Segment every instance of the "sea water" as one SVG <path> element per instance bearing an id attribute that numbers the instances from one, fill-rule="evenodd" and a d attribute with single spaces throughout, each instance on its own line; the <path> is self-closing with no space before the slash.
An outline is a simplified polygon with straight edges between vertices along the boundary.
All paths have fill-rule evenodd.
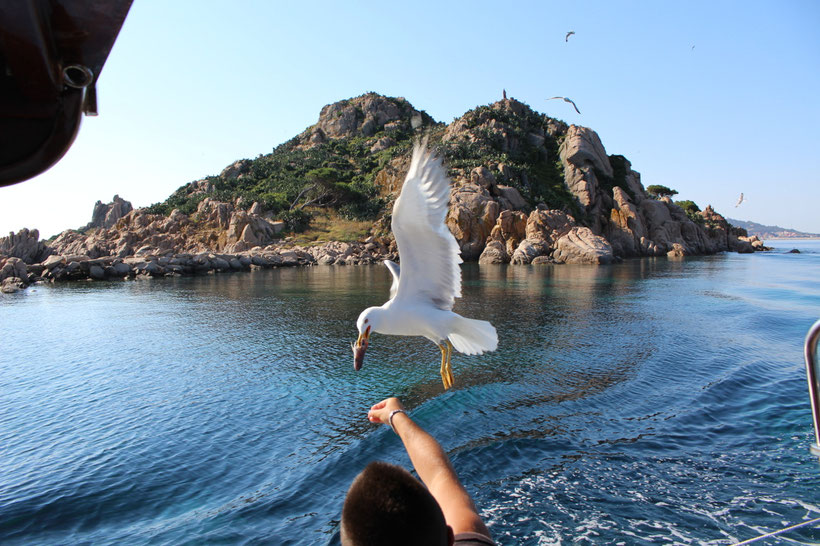
<path id="1" fill-rule="evenodd" d="M 350 347 L 359 311 L 386 300 L 391 278 L 384 266 L 294 268 L 188 278 L 40 285 L 0 298 L 0 544 L 338 544 L 338 522 L 345 492 L 354 476 L 371 460 L 384 460 L 412 468 L 400 442 L 388 427 L 368 423 L 366 409 L 387 396 L 399 396 L 415 419 L 442 443 L 498 544 L 685 543 L 729 544 L 820 516 L 820 462 L 808 452 L 813 435 L 802 348 L 807 329 L 820 317 L 820 241 L 776 242 L 774 251 L 749 255 L 728 254 L 684 259 L 637 259 L 610 266 L 463 266 L 463 294 L 455 311 L 492 322 L 499 332 L 499 350 L 480 356 L 453 355 L 455 388 L 444 392 L 438 371 L 440 351 L 427 340 L 373 335 L 362 371 L 354 372 Z M 817 543 L 820 532 L 816 523 L 767 542 Z"/>

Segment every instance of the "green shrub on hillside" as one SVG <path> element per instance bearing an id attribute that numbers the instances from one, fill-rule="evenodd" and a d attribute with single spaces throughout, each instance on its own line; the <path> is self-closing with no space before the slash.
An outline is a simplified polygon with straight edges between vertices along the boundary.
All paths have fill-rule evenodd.
<path id="1" fill-rule="evenodd" d="M 662 185 L 649 185 L 646 189 L 647 193 L 651 196 L 657 199 L 665 197 L 672 197 L 679 193 L 675 190 Z"/>
<path id="2" fill-rule="evenodd" d="M 560 140 L 552 137 L 546 130 L 551 118 L 527 108 L 517 115 L 510 110 L 488 106 L 481 106 L 464 114 L 461 119 L 472 138 L 451 140 L 441 143 L 441 149 L 449 168 L 468 171 L 480 165 L 495 164 L 505 164 L 514 174 L 509 180 L 495 170 L 498 183 L 515 187 L 532 207 L 541 202 L 552 208 L 571 210 L 576 216 L 578 212 L 576 201 L 564 185 L 564 172 L 559 157 Z M 544 135 L 543 147 L 535 143 L 532 135 Z"/>
<path id="3" fill-rule="evenodd" d="M 700 213 L 701 211 L 698 205 L 694 202 L 690 200 L 681 200 L 679 201 L 675 201 L 676 205 L 683 209 L 689 219 L 694 222 L 700 225 L 706 225 L 703 217 Z"/>

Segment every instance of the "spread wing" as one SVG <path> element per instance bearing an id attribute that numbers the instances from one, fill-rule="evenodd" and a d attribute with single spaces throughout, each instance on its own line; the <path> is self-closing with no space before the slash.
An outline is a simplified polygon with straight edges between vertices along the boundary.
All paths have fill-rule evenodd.
<path id="1" fill-rule="evenodd" d="M 390 290 L 390 299 L 393 299 L 396 295 L 398 288 L 400 273 L 400 269 L 399 265 L 394 262 L 390 260 L 384 260 L 384 263 L 391 273 L 393 278 L 392 284 Z"/>
<path id="2" fill-rule="evenodd" d="M 460 248 L 445 223 L 450 193 L 450 184 L 440 159 L 427 150 L 425 143 L 415 145 L 410 167 L 392 214 L 392 229 L 398 247 L 401 269 L 395 300 L 402 300 L 428 302 L 441 309 L 451 310 L 456 297 L 461 297 Z"/>

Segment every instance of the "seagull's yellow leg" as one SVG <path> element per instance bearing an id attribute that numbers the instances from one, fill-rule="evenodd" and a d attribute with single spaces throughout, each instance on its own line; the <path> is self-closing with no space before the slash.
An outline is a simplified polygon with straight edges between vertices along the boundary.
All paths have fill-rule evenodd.
<path id="1" fill-rule="evenodd" d="M 449 385 L 452 387 L 454 383 L 454 377 L 452 372 L 451 359 L 452 351 L 453 347 L 448 338 L 446 341 L 447 350 L 446 361 L 446 370 L 447 372 Z"/>
<path id="2" fill-rule="evenodd" d="M 445 390 L 449 389 L 452 384 L 449 380 L 450 378 L 447 371 L 448 355 L 448 347 L 444 344 L 439 344 L 439 349 L 441 350 L 442 356 L 440 371 L 441 376 Z M 449 344 L 449 340 L 447 343 Z"/>

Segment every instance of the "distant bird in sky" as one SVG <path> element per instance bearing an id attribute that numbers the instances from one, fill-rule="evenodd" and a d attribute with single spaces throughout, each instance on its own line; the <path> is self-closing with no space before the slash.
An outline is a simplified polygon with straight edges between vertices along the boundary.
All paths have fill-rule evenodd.
<path id="1" fill-rule="evenodd" d="M 743 193 L 741 193 L 735 206 L 735 208 L 739 207 L 743 202 L 749 200 L 745 198 Z"/>
<path id="2" fill-rule="evenodd" d="M 568 42 L 568 40 L 570 36 L 575 34 L 575 32 L 573 31 L 568 31 L 565 38 L 565 42 Z"/>
<path id="3" fill-rule="evenodd" d="M 555 97 L 550 97 L 552 98 L 546 100 L 549 100 L 560 99 L 568 103 L 572 104 L 572 105 L 576 111 L 576 112 L 580 114 L 580 112 L 576 104 L 570 99 L 566 97 L 563 97 L 557 96 Z"/>
<path id="4" fill-rule="evenodd" d="M 445 223 L 450 195 L 450 183 L 440 159 L 428 151 L 425 142 L 414 146 L 410 167 L 393 209 L 391 225 L 398 249 L 400 265 L 388 260 L 384 262 L 393 276 L 389 299 L 383 306 L 366 308 L 357 318 L 358 339 L 353 346 L 355 371 L 360 369 L 372 333 L 405 336 L 422 336 L 435 343 L 441 352 L 440 374 L 446 390 L 454 384 L 450 357 L 453 349 L 465 354 L 479 354 L 497 349 L 498 340 L 496 330 L 489 322 L 462 317 L 452 311 L 454 299 L 461 296 L 460 247 Z"/>

